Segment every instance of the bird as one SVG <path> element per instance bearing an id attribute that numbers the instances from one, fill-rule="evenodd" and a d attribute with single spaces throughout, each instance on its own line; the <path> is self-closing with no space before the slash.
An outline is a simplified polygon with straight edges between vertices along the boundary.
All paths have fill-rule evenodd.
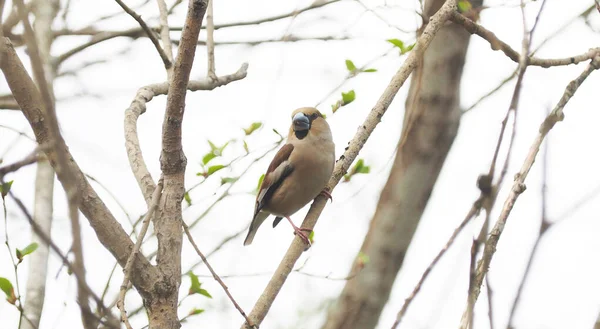
<path id="1" fill-rule="evenodd" d="M 273 222 L 273 229 L 284 217 L 289 221 L 297 235 L 310 247 L 310 241 L 307 235 L 311 230 L 297 227 L 289 217 L 295 213 L 320 194 L 332 200 L 331 194 L 324 188 L 332 174 L 335 162 L 335 147 L 330 127 L 325 118 L 316 108 L 304 107 L 295 110 L 292 114 L 292 122 L 286 142 L 275 155 L 268 168 L 257 194 L 253 216 L 247 236 L 244 241 L 245 246 L 251 244 L 261 224 L 271 215 L 276 216 Z"/>

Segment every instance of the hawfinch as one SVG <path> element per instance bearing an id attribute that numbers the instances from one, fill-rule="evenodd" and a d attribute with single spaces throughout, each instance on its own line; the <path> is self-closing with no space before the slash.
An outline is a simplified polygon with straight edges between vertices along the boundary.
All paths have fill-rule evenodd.
<path id="1" fill-rule="evenodd" d="M 305 232 L 310 230 L 296 227 L 289 217 L 315 198 L 321 193 L 331 199 L 331 195 L 324 189 L 333 171 L 335 159 L 335 152 L 330 127 L 321 113 L 315 108 L 306 107 L 295 110 L 292 114 L 292 122 L 287 139 L 287 143 L 278 151 L 268 168 L 257 195 L 253 218 L 244 245 L 250 245 L 258 229 L 269 215 L 276 216 L 273 223 L 274 228 L 284 216 L 293 227 L 295 232 L 306 244 L 311 245 Z"/>

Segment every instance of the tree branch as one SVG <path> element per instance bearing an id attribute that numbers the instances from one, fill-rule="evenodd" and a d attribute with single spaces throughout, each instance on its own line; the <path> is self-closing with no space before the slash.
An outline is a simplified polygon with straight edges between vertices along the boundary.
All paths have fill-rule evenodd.
<path id="1" fill-rule="evenodd" d="M 0 182 L 6 174 L 17 171 L 21 168 L 37 162 L 45 158 L 39 154 L 40 149 L 36 148 L 35 150 L 26 157 L 18 161 L 0 168 Z"/>
<path id="2" fill-rule="evenodd" d="M 452 13 L 450 20 L 464 27 L 469 33 L 478 35 L 490 43 L 491 48 L 494 50 L 500 50 L 513 61 L 518 63 L 519 61 L 520 54 L 503 41 L 497 38 L 495 34 L 457 12 Z M 536 66 L 540 66 L 546 68 L 553 66 L 561 66 L 575 64 L 592 59 L 600 53 L 600 48 L 593 48 L 582 54 L 566 58 L 552 59 L 543 59 L 531 56 L 527 58 L 527 65 Z"/>
<path id="3" fill-rule="evenodd" d="M 20 110 L 20 108 L 18 104 L 14 98 L 11 94 L 7 94 L 9 95 L 4 95 L 0 96 L 0 109 L 11 110 Z"/>
<path id="4" fill-rule="evenodd" d="M 456 7 L 456 0 L 447 0 L 443 6 L 430 20 L 422 35 L 417 40 L 415 46 L 403 64 L 393 78 L 349 144 L 345 152 L 337 162 L 332 176 L 327 186 L 329 191 L 333 190 L 350 166 L 385 113 L 395 96 L 410 74 L 417 65 L 424 52 L 437 32 L 449 18 Z M 258 325 L 262 322 L 286 280 L 295 263 L 304 250 L 304 244 L 300 238 L 296 237 L 290 246 L 272 278 L 255 305 L 249 317 L 254 324 Z M 302 225 L 302 228 L 313 229 L 326 203 L 326 197 L 318 196 L 313 203 Z M 244 324 L 242 328 L 248 328 Z"/>
<path id="5" fill-rule="evenodd" d="M 69 159 L 69 170 L 75 173 L 76 183 L 79 187 L 81 199 L 79 206 L 81 211 L 86 217 L 95 231 L 100 242 L 109 250 L 123 267 L 132 248 L 133 244 L 127 234 L 92 188 L 64 144 L 64 148 Z M 44 120 L 43 102 L 37 89 L 17 55 L 13 46 L 8 38 L 4 38 L 0 44 L 0 67 L 13 94 L 34 132 L 37 142 L 42 145 L 50 142 L 48 122 Z M 142 257 L 137 257 L 135 264 L 137 275 L 131 278 L 140 292 L 149 291 L 158 276 L 158 272 L 153 268 L 147 260 Z M 56 170 L 56 150 L 53 147 L 45 153 Z M 65 176 L 64 171 L 57 171 L 58 179 L 64 184 Z"/>
<path id="6" fill-rule="evenodd" d="M 534 162 L 541 145 L 544 139 L 555 124 L 564 119 L 563 109 L 579 87 L 592 72 L 600 68 L 600 55 L 593 59 L 583 72 L 574 80 L 569 83 L 559 101 L 552 111 L 545 119 L 540 126 L 538 134 L 531 146 L 529 151 L 520 170 L 515 176 L 515 180 L 508 197 L 505 202 L 498 220 L 496 222 L 485 245 L 482 258 L 478 263 L 475 284 L 471 298 L 477 299 L 480 291 L 483 280 L 489 269 L 489 266 L 496 250 L 496 246 L 506 224 L 508 217 L 514 206 L 519 195 L 524 192 L 526 188 L 524 182 Z"/>
<path id="7" fill-rule="evenodd" d="M 160 30 L 160 34 L 163 45 L 164 51 L 168 59 L 172 64 L 173 60 L 173 54 L 168 21 L 168 16 L 169 14 L 164 0 L 157 0 L 157 2 L 159 9 Z M 171 79 L 173 70 L 171 65 L 167 70 L 168 81 L 172 80 Z"/>
<path id="8" fill-rule="evenodd" d="M 115 0 L 124 11 L 137 21 L 143 30 L 152 42 L 163 62 L 165 69 L 170 70 L 172 63 L 169 57 L 161 47 L 157 38 L 153 31 L 152 31 L 141 17 L 133 10 L 120 0 Z"/>
<path id="9" fill-rule="evenodd" d="M 207 76 L 212 79 L 215 79 L 216 77 L 215 59 L 214 50 L 215 45 L 214 42 L 214 33 L 213 10 L 213 4 L 214 0 L 211 1 L 209 0 L 206 20 L 207 24 L 206 26 L 207 38 L 207 51 L 208 71 Z"/>
<path id="10" fill-rule="evenodd" d="M 207 259 L 199 249 L 196 244 L 191 233 L 190 234 L 189 228 L 186 223 L 182 221 L 183 228 L 189 240 L 196 252 L 201 258 L 204 263 L 211 273 L 213 277 L 221 286 L 225 292 L 228 297 L 234 305 L 234 306 L 240 313 L 244 318 L 246 320 L 246 324 L 251 327 L 255 327 L 247 316 L 246 314 L 233 297 L 229 291 L 228 287 L 225 284 L 214 270 L 210 264 L 208 263 Z M 258 327 L 255 328 L 258 329 Z"/>
<path id="11" fill-rule="evenodd" d="M 149 204 L 152 193 L 155 189 L 155 184 L 148 170 L 143 157 L 137 132 L 137 121 L 140 115 L 146 112 L 146 104 L 152 100 L 155 96 L 166 95 L 169 90 L 169 82 L 164 82 L 155 84 L 148 85 L 139 89 L 134 99 L 125 112 L 124 127 L 127 153 L 131 168 L 147 204 Z M 187 88 L 190 91 L 211 90 L 245 78 L 247 74 L 248 64 L 244 63 L 236 73 L 215 78 L 217 80 L 212 80 L 208 78 L 201 80 L 193 80 L 188 83 Z"/>
<path id="12" fill-rule="evenodd" d="M 135 257 L 139 252 L 141 246 L 148 229 L 151 219 L 158 206 L 162 192 L 163 184 L 162 177 L 158 183 L 153 193 L 146 216 L 144 217 L 143 224 L 132 251 L 128 258 L 125 266 L 123 270 L 124 272 L 124 277 L 120 288 L 119 297 L 117 301 L 117 306 L 121 314 L 121 321 L 126 325 L 127 329 L 132 329 L 127 316 L 124 304 L 128 283 L 129 283 L 132 271 L 132 265 Z"/>
<path id="13" fill-rule="evenodd" d="M 402 307 L 398 313 L 396 319 L 391 328 L 394 329 L 398 327 L 412 302 L 421 289 L 425 281 L 433 269 L 449 248 L 452 245 L 459 234 L 467 225 L 479 212 L 481 208 L 484 196 L 482 194 L 473 204 L 467 215 L 454 231 L 449 239 L 442 249 L 438 253 L 424 272 L 411 293 L 406 299 Z"/>

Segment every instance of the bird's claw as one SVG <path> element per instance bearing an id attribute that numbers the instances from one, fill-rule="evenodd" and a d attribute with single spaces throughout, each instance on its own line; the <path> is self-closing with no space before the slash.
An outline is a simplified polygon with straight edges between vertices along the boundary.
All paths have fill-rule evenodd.
<path id="1" fill-rule="evenodd" d="M 320 195 L 322 195 L 329 199 L 332 203 L 333 201 L 333 199 L 331 194 L 327 189 L 323 189 L 320 193 Z"/>
<path id="2" fill-rule="evenodd" d="M 310 240 L 307 234 L 303 232 L 312 232 L 312 229 L 302 228 L 295 227 L 294 230 L 294 234 L 298 236 L 307 246 L 306 251 L 309 247 L 310 249 L 311 244 Z"/>

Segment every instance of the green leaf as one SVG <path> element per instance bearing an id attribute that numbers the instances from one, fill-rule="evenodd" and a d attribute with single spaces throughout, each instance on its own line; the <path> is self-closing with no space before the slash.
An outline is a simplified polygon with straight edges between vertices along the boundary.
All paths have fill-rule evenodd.
<path id="1" fill-rule="evenodd" d="M 189 194 L 189 192 L 185 192 L 184 197 L 185 200 L 188 206 L 191 206 L 192 202 L 191 198 Z"/>
<path id="2" fill-rule="evenodd" d="M 365 165 L 363 159 L 359 159 L 351 169 L 350 172 L 345 175 L 344 176 L 344 181 L 347 182 L 351 180 L 352 176 L 356 175 L 357 174 L 368 174 L 370 171 L 370 167 Z"/>
<path id="3" fill-rule="evenodd" d="M 207 176 L 209 176 L 222 169 L 226 167 L 223 165 L 214 165 L 209 167 L 207 172 Z"/>
<path id="4" fill-rule="evenodd" d="M 212 300 L 212 296 L 206 291 L 208 290 L 203 289 L 199 289 L 198 293 L 208 298 L 211 298 Z"/>
<path id="5" fill-rule="evenodd" d="M 200 314 L 204 312 L 206 310 L 202 309 L 199 309 L 195 308 L 191 310 L 188 314 L 188 316 L 191 316 Z"/>
<path id="6" fill-rule="evenodd" d="M 247 155 L 249 152 L 249 148 L 247 143 L 244 139 L 243 144 L 243 146 L 246 153 Z"/>
<path id="7" fill-rule="evenodd" d="M 16 249 L 16 255 L 20 262 L 22 261 L 23 257 L 32 253 L 38 248 L 38 243 L 34 243 L 36 242 L 30 244 L 23 249 L 22 250 Z"/>
<path id="8" fill-rule="evenodd" d="M 201 284 L 197 276 L 192 272 L 188 272 L 188 276 L 190 277 L 191 281 L 191 285 L 188 292 L 189 295 L 198 293 L 199 294 L 203 295 L 209 298 L 213 298 L 212 297 L 205 289 L 201 288 Z"/>
<path id="9" fill-rule="evenodd" d="M 403 54 L 404 54 L 410 51 L 414 48 L 415 44 L 414 43 L 405 48 L 405 50 L 400 53 Z"/>
<path id="10" fill-rule="evenodd" d="M 205 154 L 202 160 L 202 164 L 205 165 L 217 156 L 211 151 L 210 153 Z"/>
<path id="11" fill-rule="evenodd" d="M 221 156 L 225 148 L 228 146 L 229 142 L 226 142 L 223 146 L 219 147 L 217 146 L 209 140 L 208 141 L 209 145 L 211 149 L 211 152 L 216 156 Z"/>
<path id="12" fill-rule="evenodd" d="M 6 296 L 6 300 L 11 304 L 15 304 L 17 298 L 16 297 L 14 293 L 14 289 L 12 284 L 8 279 L 1 277 L 0 278 L 0 289 L 4 292 Z"/>
<path id="13" fill-rule="evenodd" d="M 245 128 L 243 129 L 246 135 L 250 135 L 251 134 L 255 131 L 261 127 L 262 127 L 262 123 L 260 122 L 254 122 L 249 126 L 251 127 Z"/>
<path id="14" fill-rule="evenodd" d="M 11 181 L 0 184 L 0 193 L 3 199 L 8 194 L 14 181 L 12 179 Z"/>
<path id="15" fill-rule="evenodd" d="M 414 46 L 414 44 L 407 46 L 406 46 L 402 40 L 396 39 L 388 39 L 387 41 L 391 43 L 400 49 L 400 54 L 402 55 L 412 50 Z"/>
<path id="16" fill-rule="evenodd" d="M 217 146 L 209 140 L 206 141 L 208 142 L 211 149 L 211 151 L 215 151 L 217 148 Z"/>
<path id="17" fill-rule="evenodd" d="M 351 60 L 347 59 L 345 62 L 347 68 L 350 73 L 354 73 L 357 69 L 355 65 Z"/>
<path id="18" fill-rule="evenodd" d="M 342 106 L 346 105 L 354 101 L 356 96 L 355 91 L 353 90 L 351 90 L 346 93 L 342 92 L 342 99 L 343 103 Z"/>
<path id="19" fill-rule="evenodd" d="M 188 272 L 188 276 L 190 277 L 191 283 L 188 294 L 194 294 L 199 292 L 201 285 L 197 276 L 192 272 Z"/>
<path id="20" fill-rule="evenodd" d="M 265 174 L 262 174 L 259 178 L 258 183 L 256 189 L 257 192 L 260 188 L 265 176 Z"/>
<path id="21" fill-rule="evenodd" d="M 311 244 L 314 243 L 314 237 L 315 233 L 314 230 L 312 230 L 309 235 L 308 238 Z"/>
<path id="22" fill-rule="evenodd" d="M 228 146 L 229 142 L 229 141 L 227 142 L 222 146 L 217 149 L 216 155 L 221 156 L 223 153 L 224 149 Z"/>
<path id="23" fill-rule="evenodd" d="M 467 0 L 460 0 L 457 5 L 458 7 L 459 12 L 461 12 L 462 13 L 467 12 L 472 9 L 472 4 Z"/>
<path id="24" fill-rule="evenodd" d="M 387 41 L 389 42 L 400 49 L 405 49 L 404 42 L 402 40 L 396 39 L 389 39 L 385 41 Z"/>
<path id="25" fill-rule="evenodd" d="M 240 177 L 222 177 L 221 180 L 221 185 L 226 185 L 224 184 L 236 182 L 239 178 Z"/>
<path id="26" fill-rule="evenodd" d="M 368 68 L 370 69 L 366 69 L 361 72 L 365 72 L 370 73 L 373 72 L 377 72 L 377 70 L 373 68 Z"/>

